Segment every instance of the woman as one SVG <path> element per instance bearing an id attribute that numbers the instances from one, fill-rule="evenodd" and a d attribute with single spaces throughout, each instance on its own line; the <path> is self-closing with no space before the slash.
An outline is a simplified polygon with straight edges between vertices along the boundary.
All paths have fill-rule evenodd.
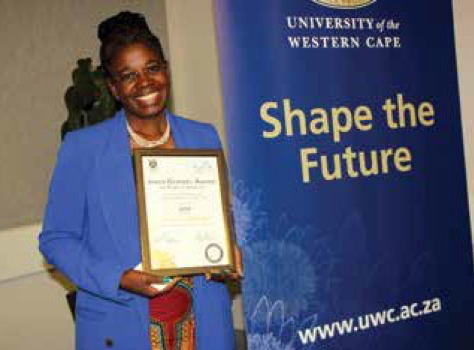
<path id="1" fill-rule="evenodd" d="M 160 278 L 133 269 L 141 262 L 138 228 L 137 207 L 131 156 L 132 149 L 137 147 L 184 148 L 216 149 L 221 147 L 216 131 L 212 126 L 172 115 L 166 109 L 170 91 L 169 73 L 159 40 L 151 33 L 142 15 L 123 12 L 102 22 L 99 27 L 101 65 L 106 74 L 110 91 L 123 107 L 114 118 L 95 126 L 68 134 L 60 149 L 50 188 L 48 201 L 40 239 L 40 249 L 49 262 L 71 279 L 78 287 L 76 314 L 76 349 L 93 350 L 108 347 L 121 350 L 162 349 L 186 349 L 225 350 L 234 348 L 234 340 L 229 295 L 224 284 L 200 277 L 175 279 L 160 293 L 152 284 L 162 282 Z"/>

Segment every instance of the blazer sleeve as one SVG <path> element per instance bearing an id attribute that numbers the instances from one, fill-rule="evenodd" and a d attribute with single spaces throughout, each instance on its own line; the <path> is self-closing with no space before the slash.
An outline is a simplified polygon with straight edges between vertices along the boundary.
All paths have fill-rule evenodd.
<path id="1" fill-rule="evenodd" d="M 56 165 L 50 185 L 42 231 L 39 237 L 39 247 L 46 260 L 73 281 L 79 288 L 104 298 L 121 302 L 131 298 L 130 294 L 125 292 L 119 288 L 119 283 L 123 270 L 119 263 L 105 260 L 94 253 L 86 243 L 85 237 L 88 227 L 86 192 L 88 176 L 87 175 L 93 161 L 93 157 L 84 151 L 84 141 L 79 140 L 73 132 L 65 140 L 60 148 Z"/>

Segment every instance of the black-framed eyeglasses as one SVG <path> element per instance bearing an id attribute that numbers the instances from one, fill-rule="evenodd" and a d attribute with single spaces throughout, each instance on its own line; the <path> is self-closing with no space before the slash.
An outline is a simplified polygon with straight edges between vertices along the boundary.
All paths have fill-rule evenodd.
<path id="1" fill-rule="evenodd" d="M 154 62 L 147 65 L 143 70 L 143 74 L 148 77 L 153 77 L 157 75 L 162 74 L 167 71 L 168 67 L 168 62 L 164 61 L 165 62 Z M 125 72 L 113 75 L 114 80 L 121 84 L 127 85 L 135 83 L 138 79 L 140 75 L 140 71 L 125 71 Z"/>

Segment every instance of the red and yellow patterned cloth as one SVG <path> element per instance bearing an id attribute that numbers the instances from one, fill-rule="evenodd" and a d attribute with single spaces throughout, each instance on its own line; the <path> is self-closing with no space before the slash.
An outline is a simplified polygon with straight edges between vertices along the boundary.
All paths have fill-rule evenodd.
<path id="1" fill-rule="evenodd" d="M 194 317 L 192 309 L 192 278 L 184 278 L 171 290 L 150 300 L 149 304 L 150 312 L 150 324 L 151 346 L 152 350 L 195 350 L 195 338 L 194 340 L 195 326 Z"/>
<path id="2" fill-rule="evenodd" d="M 193 311 L 192 291 L 193 283 L 192 278 L 182 278 L 177 285 L 168 292 L 159 295 L 154 298 L 150 299 L 149 305 L 150 315 L 150 337 L 152 350 L 195 350 L 195 323 Z M 130 137 L 129 141 L 131 149 L 135 149 L 141 147 Z"/>

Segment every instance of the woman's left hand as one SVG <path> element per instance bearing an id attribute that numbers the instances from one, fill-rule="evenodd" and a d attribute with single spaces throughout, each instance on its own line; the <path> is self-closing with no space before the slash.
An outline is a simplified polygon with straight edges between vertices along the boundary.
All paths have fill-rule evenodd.
<path id="1" fill-rule="evenodd" d="M 211 279 L 215 280 L 222 281 L 228 278 L 234 281 L 237 281 L 243 278 L 243 271 L 242 256 L 240 248 L 235 244 L 233 246 L 234 252 L 236 271 L 234 272 L 218 270 L 211 270 L 205 273 L 206 280 L 211 280 Z"/>

